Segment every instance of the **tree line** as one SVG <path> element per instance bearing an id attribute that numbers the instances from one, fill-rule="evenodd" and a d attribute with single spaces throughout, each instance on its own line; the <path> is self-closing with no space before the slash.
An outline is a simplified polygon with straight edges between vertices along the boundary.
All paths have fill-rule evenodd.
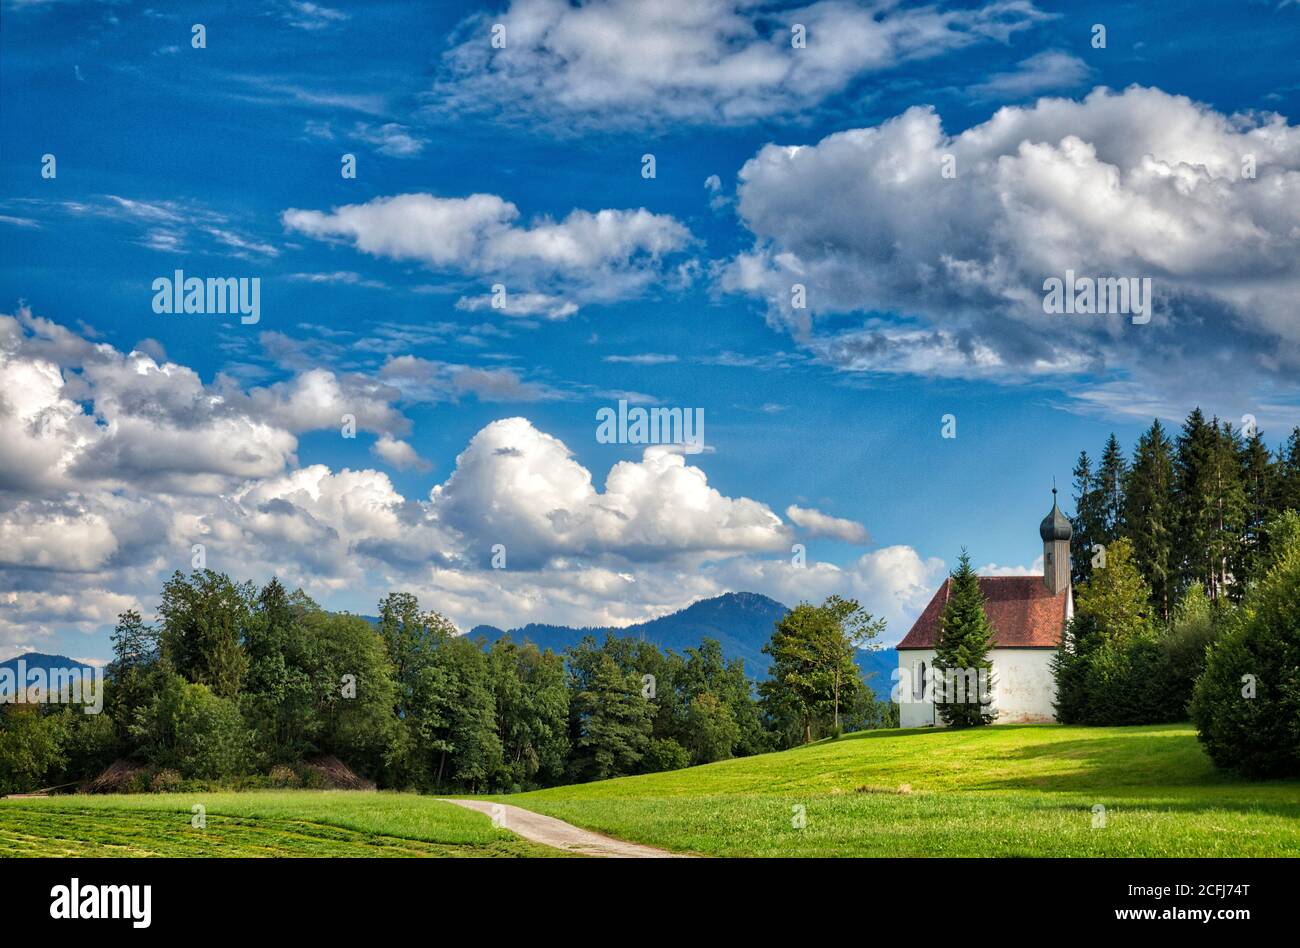
<path id="1" fill-rule="evenodd" d="M 1195 409 L 1172 440 L 1157 420 L 1139 439 L 1129 460 L 1112 434 L 1095 468 L 1085 451 L 1076 464 L 1072 551 L 1076 609 L 1053 665 L 1057 686 L 1057 718 L 1065 723 L 1101 725 L 1150 724 L 1191 719 L 1215 764 L 1255 777 L 1300 775 L 1300 512 L 1300 427 L 1272 454 L 1258 430 L 1240 431 Z"/>
<path id="2" fill-rule="evenodd" d="M 1082 451 L 1073 471 L 1075 509 L 1071 555 L 1075 586 L 1086 583 L 1095 569 L 1109 558 L 1109 547 L 1120 538 L 1129 541 L 1133 563 L 1148 588 L 1150 605 L 1159 619 L 1168 623 L 1178 602 L 1193 585 L 1199 585 L 1209 599 L 1240 602 L 1253 582 L 1261 578 L 1271 557 L 1270 521 L 1285 510 L 1300 508 L 1300 426 L 1272 453 L 1261 431 L 1248 421 L 1245 432 L 1216 417 L 1207 419 L 1198 407 L 1190 413 L 1177 435 L 1171 439 L 1158 419 L 1140 436 L 1129 459 L 1112 433 L 1096 463 Z"/>
<path id="3" fill-rule="evenodd" d="M 91 779 L 117 760 L 136 767 L 127 790 L 313 785 L 312 759 L 331 755 L 380 787 L 426 791 L 504 792 L 672 769 L 773 750 L 848 730 L 897 725 L 897 707 L 875 700 L 852 657 L 885 627 L 853 601 L 833 597 L 819 606 L 803 602 L 778 622 L 764 651 L 772 657 L 772 677 L 755 686 L 739 659 L 729 660 L 711 638 L 679 654 L 610 631 L 602 642 L 590 636 L 561 654 L 504 638 L 490 644 L 461 635 L 444 615 L 424 609 L 411 593 L 393 592 L 380 601 L 378 621 L 323 609 L 300 590 L 292 593 L 275 577 L 261 587 L 206 570 L 171 575 L 162 588 L 156 623 L 146 623 L 137 611 L 123 612 L 113 633 L 103 714 L 87 715 L 77 706 L 7 704 L 0 715 L 0 793 Z"/>

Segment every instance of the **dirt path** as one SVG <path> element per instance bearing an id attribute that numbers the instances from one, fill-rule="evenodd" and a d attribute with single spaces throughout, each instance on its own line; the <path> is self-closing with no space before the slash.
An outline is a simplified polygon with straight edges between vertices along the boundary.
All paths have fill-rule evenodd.
<path id="1" fill-rule="evenodd" d="M 527 840 L 583 855 L 622 858 L 687 858 L 682 855 L 657 848 L 620 840 L 577 827 L 561 820 L 511 805 L 477 800 L 445 799 L 443 801 L 500 818 L 500 825 Z"/>

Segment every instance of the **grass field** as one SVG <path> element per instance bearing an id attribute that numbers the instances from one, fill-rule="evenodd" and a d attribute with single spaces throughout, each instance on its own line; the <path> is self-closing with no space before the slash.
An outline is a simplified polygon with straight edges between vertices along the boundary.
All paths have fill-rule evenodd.
<path id="1" fill-rule="evenodd" d="M 1300 781 L 1247 783 L 1214 770 L 1188 725 L 1118 728 L 1023 725 L 975 729 L 866 732 L 789 751 L 683 770 L 496 798 L 617 837 L 674 850 L 725 856 L 1300 856 Z M 487 817 L 413 794 L 331 791 L 67 797 L 0 800 L 0 855 L 522 856 L 559 854 L 494 829 Z M 206 806 L 207 829 L 191 828 L 191 805 Z M 1097 805 L 1105 807 L 1104 825 L 1094 826 Z"/>
<path id="2" fill-rule="evenodd" d="M 505 830 L 495 829 L 488 818 L 431 798 L 412 794 L 341 791 L 260 791 L 243 793 L 77 796 L 0 800 L 0 857 L 25 856 L 297 856 L 467 857 L 558 856 L 558 851 L 524 842 Z M 206 807 L 206 829 L 196 829 L 191 825 L 193 804 Z"/>
<path id="3" fill-rule="evenodd" d="M 1300 782 L 1245 783 L 1215 771 L 1188 725 L 1117 728 L 1079 728 L 1054 725 L 1023 725 L 960 730 L 869 731 L 779 754 L 732 760 L 687 770 L 556 788 L 510 797 L 513 803 L 618 837 L 675 850 L 727 856 L 1217 856 L 1300 855 Z M 1095 805 L 1105 806 L 1105 825 L 1093 827 Z M 804 827 L 795 828 L 796 807 L 803 807 Z"/>

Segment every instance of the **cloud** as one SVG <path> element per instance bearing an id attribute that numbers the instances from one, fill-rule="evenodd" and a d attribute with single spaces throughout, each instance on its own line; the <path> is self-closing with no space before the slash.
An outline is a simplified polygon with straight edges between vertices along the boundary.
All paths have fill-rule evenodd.
<path id="1" fill-rule="evenodd" d="M 809 561 L 805 566 L 795 566 L 787 559 L 738 558 L 719 565 L 708 577 L 723 589 L 741 589 L 761 592 L 791 606 L 801 601 L 820 602 L 832 594 L 856 598 L 875 616 L 885 618 L 889 626 L 880 644 L 891 645 L 899 641 L 928 602 L 946 574 L 945 562 L 937 558 L 922 558 L 911 546 L 894 545 L 866 553 L 845 567 L 825 562 Z"/>
<path id="2" fill-rule="evenodd" d="M 143 353 L 151 358 L 156 362 L 165 362 L 167 359 L 165 348 L 158 340 L 151 338 L 145 338 L 136 343 L 134 350 Z"/>
<path id="3" fill-rule="evenodd" d="M 205 231 L 220 243 L 236 251 L 238 256 L 256 255 L 274 258 L 279 255 L 279 250 L 272 245 L 250 239 L 233 232 L 219 228 L 209 227 Z"/>
<path id="4" fill-rule="evenodd" d="M 101 588 L 87 587 L 70 592 L 18 591 L 0 591 L 0 658 L 12 657 L 30 651 L 49 651 L 53 646 L 49 643 L 55 631 L 69 628 L 82 633 L 91 633 L 113 624 L 120 613 L 129 609 L 141 609 L 141 603 L 136 597 L 112 592 Z"/>
<path id="5" fill-rule="evenodd" d="M 349 19 L 349 14 L 335 9 L 304 0 L 288 0 L 281 17 L 293 27 L 308 31 L 319 31 Z"/>
<path id="6" fill-rule="evenodd" d="M 406 400 L 416 403 L 456 402 L 465 395 L 473 395 L 484 402 L 532 402 L 554 399 L 562 396 L 543 385 L 524 381 L 512 368 L 487 369 L 406 355 L 389 359 L 380 370 L 380 378 L 397 388 Z"/>
<path id="7" fill-rule="evenodd" d="M 0 525 L 0 568 L 29 567 L 70 571 L 85 571 L 104 565 L 116 551 L 117 543 L 108 520 L 98 513 L 73 506 L 21 503 L 8 512 Z"/>
<path id="8" fill-rule="evenodd" d="M 719 211 L 733 203 L 731 198 L 723 194 L 721 178 L 714 174 L 705 179 L 704 186 L 706 191 L 709 195 L 709 208 L 714 211 Z"/>
<path id="9" fill-rule="evenodd" d="M 136 240 L 141 246 L 163 253 L 184 253 L 198 250 L 215 255 L 245 259 L 273 259 L 279 255 L 279 248 L 239 230 L 226 215 L 193 201 L 163 200 L 142 200 L 109 194 L 83 200 L 68 200 L 49 205 L 53 210 L 78 218 L 95 218 L 111 221 L 136 231 Z"/>
<path id="10" fill-rule="evenodd" d="M 412 446 L 407 442 L 394 439 L 384 434 L 371 447 L 372 452 L 394 467 L 400 470 L 413 469 L 424 472 L 429 470 L 433 467 L 429 462 L 419 456 Z"/>
<path id="11" fill-rule="evenodd" d="M 378 117 L 387 116 L 389 108 L 386 96 L 382 94 L 367 94 L 338 93 L 325 90 L 309 89 L 278 77 L 262 75 L 231 75 L 230 79 L 251 88 L 252 92 L 231 92 L 232 97 L 259 104 L 281 107 L 288 105 L 328 110 L 332 113 L 342 111 L 359 113 Z"/>
<path id="12" fill-rule="evenodd" d="M 353 271 L 333 271 L 331 272 L 321 272 L 297 273 L 289 274 L 286 278 L 292 281 L 320 284 L 334 284 L 353 285 L 381 289 L 387 287 L 383 282 L 363 278 L 357 273 Z"/>
<path id="13" fill-rule="evenodd" d="M 805 508 L 791 505 L 786 508 L 786 516 L 794 523 L 805 530 L 809 535 L 825 537 L 857 545 L 865 545 L 871 541 L 866 529 L 861 523 L 851 520 L 833 517 L 813 508 Z"/>
<path id="14" fill-rule="evenodd" d="M 970 92 L 977 97 L 995 99 L 1019 99 L 1052 90 L 1073 88 L 1085 82 L 1091 74 L 1091 70 L 1083 60 L 1076 56 L 1057 50 L 1047 50 L 1035 54 L 1022 61 L 1012 70 L 993 74 L 984 82 L 971 87 Z"/>
<path id="15" fill-rule="evenodd" d="M 506 293 L 502 301 L 495 301 L 492 294 L 459 298 L 455 305 L 458 310 L 473 312 L 488 310 L 499 312 L 507 316 L 522 317 L 538 316 L 548 320 L 557 321 L 565 319 L 578 312 L 578 305 L 561 297 L 542 293 Z"/>
<path id="16" fill-rule="evenodd" d="M 743 0 L 671 0 L 649 4 L 633 0 L 599 0 L 576 6 L 564 0 L 513 0 L 503 13 L 473 15 L 462 24 L 463 40 L 446 53 L 432 93 L 437 109 L 448 114 L 492 109 L 510 116 L 543 116 L 557 127 L 577 125 L 627 125 L 676 121 L 736 124 L 813 108 L 860 79 L 903 63 L 927 59 L 983 42 L 1000 41 L 1049 18 L 1027 0 L 997 0 L 969 9 L 905 8 L 895 3 L 825 0 L 781 13 Z M 503 27 L 505 46 L 494 49 L 491 30 Z M 804 27 L 805 44 L 796 43 L 795 26 Z"/>
<path id="17" fill-rule="evenodd" d="M 976 573 L 981 576 L 1044 576 L 1044 561 L 1041 553 L 1029 566 L 1013 565 L 1006 566 L 990 563 L 976 569 Z"/>
<path id="18" fill-rule="evenodd" d="M 29 218 L 25 218 L 7 215 L 0 215 L 0 223 L 4 223 L 13 226 L 35 229 L 40 229 L 40 224 L 36 221 Z"/>
<path id="19" fill-rule="evenodd" d="M 233 405 L 246 405 L 251 412 L 294 432 L 341 428 L 345 414 L 353 417 L 359 429 L 383 433 L 404 433 L 409 430 L 409 422 L 391 403 L 401 395 L 397 388 L 363 374 L 340 374 L 321 368 L 301 372 L 289 380 L 250 390 L 247 394 L 229 393 L 225 395 Z"/>
<path id="20" fill-rule="evenodd" d="M 1002 108 L 989 120 L 952 137 L 931 108 L 916 107 L 877 126 L 836 133 L 809 147 L 765 146 L 739 173 L 738 214 L 754 236 L 754 247 L 731 260 L 718 274 L 723 288 L 764 299 L 771 324 L 785 328 L 820 358 L 846 370 L 1015 380 L 1124 371 L 1156 390 L 1220 377 L 1226 370 L 1251 379 L 1293 377 L 1300 364 L 1300 328 L 1292 304 L 1300 286 L 1300 129 L 1276 115 L 1225 116 L 1204 105 L 1154 89 L 1133 87 L 1119 93 L 1100 87 L 1082 100 L 1042 99 L 1031 106 Z M 1151 277 L 1156 309 L 1149 325 L 1136 326 L 1119 316 L 1047 316 L 1042 306 L 1044 279 L 1067 272 L 1090 276 Z M 806 286 L 807 309 L 793 308 L 791 286 Z M 942 176 L 945 155 L 953 157 L 956 177 Z M 1242 176 L 1253 160 L 1257 177 Z"/>
<path id="21" fill-rule="evenodd" d="M 560 440 L 520 416 L 491 421 L 470 438 L 451 471 L 421 499 L 403 496 L 380 469 L 298 462 L 296 432 L 334 428 L 343 409 L 356 413 L 359 427 L 376 433 L 369 452 L 397 470 L 429 470 L 402 432 L 406 425 L 393 403 L 427 399 L 552 397 L 507 369 L 487 370 L 402 356 L 391 358 L 376 377 L 306 368 L 277 383 L 244 389 L 225 375 L 206 385 L 193 369 L 138 350 L 126 354 L 22 310 L 0 318 L 0 440 L 10 448 L 0 455 L 0 648 L 36 647 L 62 631 L 102 633 L 121 609 L 138 607 L 148 618 L 162 580 L 175 569 L 188 570 L 197 545 L 211 568 L 263 582 L 273 574 L 335 608 L 366 610 L 391 588 L 410 589 L 463 624 L 485 621 L 509 625 L 528 620 L 621 625 L 654 617 L 731 589 L 756 589 L 790 602 L 839 592 L 858 596 L 880 615 L 904 615 L 933 569 L 904 547 L 875 552 L 842 569 L 817 562 L 802 570 L 786 560 L 795 537 L 790 527 L 761 500 L 728 495 L 709 481 L 699 459 L 657 446 L 610 466 L 601 480 Z M 847 522 L 800 510 L 798 519 L 837 531 Z M 508 569 L 491 569 L 492 547 L 505 546 Z"/>
<path id="22" fill-rule="evenodd" d="M 729 499 L 710 486 L 702 469 L 687 465 L 682 455 L 655 447 L 647 449 L 639 462 L 620 461 L 608 472 L 602 493 L 594 489 L 591 472 L 580 465 L 561 441 L 536 429 L 524 417 L 496 421 L 482 429 L 459 456 L 452 475 L 432 492 L 431 501 L 439 522 L 479 541 L 473 545 L 485 559 L 492 543 L 503 543 L 513 561 L 532 569 L 559 558 L 614 554 L 629 561 L 651 561 L 686 555 L 704 557 L 789 547 L 789 533 L 777 516 L 763 504 L 746 498 Z"/>
<path id="23" fill-rule="evenodd" d="M 419 156 L 428 142 L 412 134 L 408 128 L 396 123 L 387 123 L 377 126 L 359 122 L 354 128 L 354 134 L 363 141 L 376 147 L 379 152 L 390 157 L 409 158 Z"/>
<path id="24" fill-rule="evenodd" d="M 610 355 L 603 357 L 605 362 L 618 364 L 651 365 L 670 364 L 678 361 L 678 356 L 672 354 L 650 353 L 628 355 Z"/>
<path id="25" fill-rule="evenodd" d="M 339 207 L 329 212 L 289 209 L 281 214 L 285 228 L 317 239 L 346 241 L 365 254 L 400 261 L 416 261 L 436 270 L 502 279 L 509 297 L 523 291 L 524 306 L 534 311 L 546 309 L 553 319 L 568 315 L 576 303 L 613 301 L 637 296 L 652 284 L 668 279 L 662 265 L 664 258 L 682 251 L 693 241 L 687 228 L 674 218 L 644 210 L 573 210 L 560 222 L 543 217 L 521 226 L 517 206 L 493 194 L 475 194 L 461 198 L 441 198 L 423 192 L 374 199 L 366 203 Z M 481 308 L 483 304 L 466 300 L 461 308 Z"/>
<path id="26" fill-rule="evenodd" d="M 80 484 L 166 486 L 181 491 L 204 491 L 223 479 L 256 476 L 280 469 L 297 447 L 293 435 L 259 419 L 233 410 L 191 370 L 171 363 L 160 364 L 140 350 L 124 355 L 106 344 L 93 344 L 22 309 L 16 317 L 0 315 L 0 435 L 14 452 L 0 472 L 0 489 L 51 493 Z"/>

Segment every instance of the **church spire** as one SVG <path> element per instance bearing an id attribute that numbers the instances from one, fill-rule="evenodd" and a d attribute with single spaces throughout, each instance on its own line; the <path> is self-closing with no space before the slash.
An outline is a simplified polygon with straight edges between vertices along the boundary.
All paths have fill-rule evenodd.
<path id="1" fill-rule="evenodd" d="M 1040 525 L 1040 536 L 1043 542 L 1044 555 L 1044 584 L 1054 596 L 1069 588 L 1071 574 L 1070 565 L 1070 543 L 1072 536 L 1072 525 L 1059 509 L 1056 498 L 1057 490 L 1053 479 L 1053 507 Z"/>

